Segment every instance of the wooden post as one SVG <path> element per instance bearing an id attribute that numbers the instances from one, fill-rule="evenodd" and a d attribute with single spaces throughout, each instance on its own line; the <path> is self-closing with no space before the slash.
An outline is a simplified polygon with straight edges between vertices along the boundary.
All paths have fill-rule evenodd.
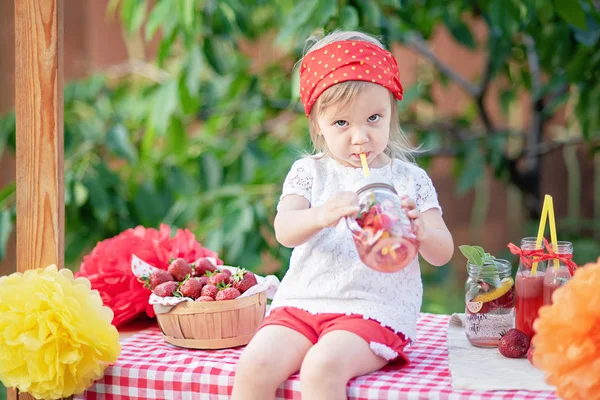
<path id="1" fill-rule="evenodd" d="M 64 265 L 64 163 L 63 110 L 63 0 L 19 0 L 15 3 L 15 73 L 17 197 L 17 221 L 16 225 L 17 271 L 23 272 L 29 269 L 44 268 L 52 263 L 61 269 Z M 31 395 L 9 390 L 9 399 L 33 399 Z"/>

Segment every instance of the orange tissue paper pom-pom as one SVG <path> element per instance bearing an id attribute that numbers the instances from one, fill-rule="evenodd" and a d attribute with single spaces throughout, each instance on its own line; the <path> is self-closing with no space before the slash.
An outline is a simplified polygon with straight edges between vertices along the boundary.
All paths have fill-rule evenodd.
<path id="1" fill-rule="evenodd" d="M 532 343 L 535 349 L 533 361 L 535 366 L 544 371 L 546 383 L 555 386 L 558 397 L 568 400 L 584 400 L 600 399 L 600 257 L 597 262 L 587 264 L 577 269 L 573 277 L 562 287 L 555 291 L 552 298 L 554 304 L 540 307 L 539 316 L 534 324 L 535 333 Z"/>

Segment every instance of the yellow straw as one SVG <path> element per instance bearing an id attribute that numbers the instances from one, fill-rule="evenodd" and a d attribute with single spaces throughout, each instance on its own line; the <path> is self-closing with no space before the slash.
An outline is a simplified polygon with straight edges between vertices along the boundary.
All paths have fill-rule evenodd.
<path id="1" fill-rule="evenodd" d="M 553 248 L 554 252 L 558 252 L 558 246 L 556 228 L 554 213 L 553 200 L 551 196 L 549 196 L 549 201 L 548 218 L 550 226 L 551 243 Z M 558 259 L 554 259 L 554 271 L 559 270 L 560 264 Z"/>
<path id="2" fill-rule="evenodd" d="M 360 156 L 361 161 L 364 175 L 366 176 L 364 177 L 369 177 L 369 169 L 365 153 L 361 153 Z"/>
<path id="3" fill-rule="evenodd" d="M 549 195 L 546 195 L 544 200 L 542 212 L 540 220 L 536 242 L 536 249 L 541 248 L 543 236 L 548 215 L 548 209 L 551 199 Z M 534 262 L 532 266 L 531 272 L 531 276 L 535 276 L 536 274 L 538 262 Z"/>

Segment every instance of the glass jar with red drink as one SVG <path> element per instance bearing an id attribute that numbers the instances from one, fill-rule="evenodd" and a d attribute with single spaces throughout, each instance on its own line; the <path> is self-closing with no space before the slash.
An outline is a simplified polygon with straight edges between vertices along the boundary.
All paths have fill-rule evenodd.
<path id="1" fill-rule="evenodd" d="M 552 304 L 552 295 L 556 289 L 562 286 L 572 277 L 571 272 L 572 267 L 570 268 L 569 263 L 573 264 L 571 260 L 573 253 L 573 243 L 566 241 L 558 241 L 554 251 L 559 257 L 555 259 L 549 259 L 548 262 L 544 278 L 543 289 L 543 304 L 547 305 Z"/>
<path id="2" fill-rule="evenodd" d="M 496 259 L 492 258 L 481 265 L 477 265 L 469 262 L 467 266 L 468 278 L 466 282 L 465 309 L 465 331 L 467 338 L 472 345 L 480 347 L 497 347 L 503 334 L 514 326 L 514 281 L 512 277 L 512 266 L 508 260 Z"/>
<path id="3" fill-rule="evenodd" d="M 356 218 L 346 218 L 347 225 L 350 230 L 359 255 L 364 264 L 373 269 L 383 272 L 395 272 L 400 270 L 410 263 L 417 255 L 419 244 L 413 229 L 412 220 L 408 217 L 406 209 L 402 206 L 400 197 L 393 186 L 386 182 L 372 178 L 360 183 L 357 192 L 360 210 Z"/>
<path id="4" fill-rule="evenodd" d="M 520 330 L 531 338 L 534 335 L 533 324 L 538 315 L 538 311 L 544 302 L 544 282 L 546 271 L 546 261 L 535 262 L 544 252 L 540 244 L 536 243 L 536 238 L 532 237 L 522 238 L 520 245 L 521 254 L 520 261 L 515 280 L 516 285 L 515 320 L 515 328 Z"/>

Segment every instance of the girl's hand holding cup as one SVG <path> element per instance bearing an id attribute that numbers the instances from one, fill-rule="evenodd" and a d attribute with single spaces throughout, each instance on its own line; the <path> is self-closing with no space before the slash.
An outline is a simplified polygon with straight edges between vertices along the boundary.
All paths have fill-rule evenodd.
<path id="1" fill-rule="evenodd" d="M 333 194 L 324 204 L 317 208 L 317 222 L 319 227 L 324 228 L 335 226 L 341 219 L 347 216 L 355 217 L 359 211 L 358 198 L 356 193 L 351 191 L 344 191 Z"/>
<path id="2" fill-rule="evenodd" d="M 417 240 L 421 241 L 424 239 L 425 225 L 422 216 L 421 212 L 416 208 L 416 204 L 414 200 L 405 195 L 401 197 L 402 207 L 406 209 L 408 216 L 412 221 L 413 230 Z"/>

